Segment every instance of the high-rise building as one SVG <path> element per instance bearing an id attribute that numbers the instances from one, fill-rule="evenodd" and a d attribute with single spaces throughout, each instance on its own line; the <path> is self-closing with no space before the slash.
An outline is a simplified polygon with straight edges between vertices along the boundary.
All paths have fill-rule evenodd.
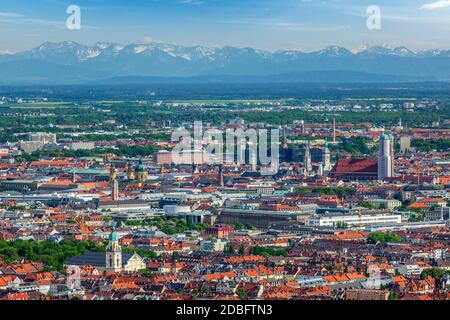
<path id="1" fill-rule="evenodd" d="M 394 138 L 392 135 L 384 134 L 380 137 L 379 147 L 378 164 L 378 180 L 383 180 L 394 175 Z"/>

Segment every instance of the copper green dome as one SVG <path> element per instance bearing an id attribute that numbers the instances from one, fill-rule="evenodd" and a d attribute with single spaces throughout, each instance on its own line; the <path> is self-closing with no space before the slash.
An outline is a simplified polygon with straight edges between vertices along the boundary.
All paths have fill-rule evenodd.
<path id="1" fill-rule="evenodd" d="M 118 234 L 114 231 L 110 233 L 109 237 L 109 241 L 118 241 L 119 239 Z"/>
<path id="2" fill-rule="evenodd" d="M 135 172 L 145 172 L 146 170 L 145 165 L 144 167 L 143 163 L 141 159 L 136 167 Z"/>

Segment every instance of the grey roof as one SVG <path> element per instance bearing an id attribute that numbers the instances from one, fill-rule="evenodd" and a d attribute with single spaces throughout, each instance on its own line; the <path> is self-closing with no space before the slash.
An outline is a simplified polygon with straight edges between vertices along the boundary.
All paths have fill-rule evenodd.
<path id="1" fill-rule="evenodd" d="M 106 254 L 105 252 L 86 252 L 81 256 L 73 257 L 64 264 L 68 265 L 79 266 L 84 266 L 105 267 L 106 257 L 105 258 Z M 122 253 L 122 265 L 124 266 L 133 255 L 134 254 Z"/>

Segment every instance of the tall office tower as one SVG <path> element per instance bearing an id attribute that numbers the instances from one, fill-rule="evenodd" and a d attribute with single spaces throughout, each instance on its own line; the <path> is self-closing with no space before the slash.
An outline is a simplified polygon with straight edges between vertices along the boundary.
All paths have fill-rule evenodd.
<path id="1" fill-rule="evenodd" d="M 394 137 L 391 135 L 383 134 L 380 138 L 379 148 L 378 163 L 378 180 L 382 180 L 388 177 L 392 177 L 394 173 Z"/>
<path id="2" fill-rule="evenodd" d="M 391 143 L 390 142 L 391 154 L 391 170 L 392 178 L 395 174 L 394 170 L 395 164 L 395 139 L 393 135 L 390 135 Z"/>

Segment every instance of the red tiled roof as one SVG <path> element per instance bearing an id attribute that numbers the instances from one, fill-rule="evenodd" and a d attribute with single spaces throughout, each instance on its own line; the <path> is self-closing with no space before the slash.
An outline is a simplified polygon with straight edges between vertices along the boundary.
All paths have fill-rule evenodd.
<path id="1" fill-rule="evenodd" d="M 377 159 L 339 159 L 333 169 L 334 174 L 335 173 L 377 173 L 378 168 Z"/>
<path id="2" fill-rule="evenodd" d="M 58 160 L 56 161 L 34 161 L 30 163 L 30 165 L 31 167 L 36 166 L 44 166 L 48 167 L 51 166 L 64 167 L 69 165 L 69 162 L 66 160 Z"/>

